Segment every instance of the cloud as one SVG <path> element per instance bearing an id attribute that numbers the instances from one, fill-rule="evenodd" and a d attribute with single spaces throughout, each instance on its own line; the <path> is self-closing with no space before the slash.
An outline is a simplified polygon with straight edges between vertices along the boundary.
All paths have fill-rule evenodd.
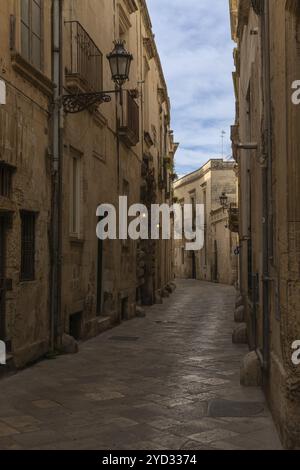
<path id="1" fill-rule="evenodd" d="M 176 158 L 177 173 L 182 174 L 195 170 L 211 158 L 221 158 L 222 149 L 221 132 L 223 128 L 227 132 L 224 141 L 224 155 L 230 154 L 230 126 L 234 120 L 235 107 L 232 80 L 233 60 L 232 56 L 233 44 L 231 40 L 228 2 L 223 0 L 147 0 L 159 51 L 168 86 L 172 109 L 172 125 L 174 129 L 175 139 L 181 143 Z"/>

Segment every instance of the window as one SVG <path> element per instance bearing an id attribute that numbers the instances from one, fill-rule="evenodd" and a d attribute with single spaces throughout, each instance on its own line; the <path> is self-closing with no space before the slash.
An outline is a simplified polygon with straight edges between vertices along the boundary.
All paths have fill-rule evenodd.
<path id="1" fill-rule="evenodd" d="M 11 194 L 12 184 L 12 179 L 13 167 L 11 167 L 3 162 L 0 162 L 0 196 L 4 197 L 9 198 Z"/>
<path id="2" fill-rule="evenodd" d="M 70 173 L 70 231 L 72 236 L 79 238 L 80 236 L 80 224 L 81 212 L 80 208 L 81 194 L 81 154 L 72 148 L 71 152 Z"/>
<path id="3" fill-rule="evenodd" d="M 144 124 L 145 130 L 149 132 L 150 128 L 150 115 L 149 111 L 150 107 L 150 95 L 149 97 L 150 91 L 150 87 L 149 76 L 150 68 L 148 62 L 146 58 L 144 58 L 144 101 L 144 118 L 145 122 Z"/>
<path id="4" fill-rule="evenodd" d="M 34 280 L 35 274 L 35 226 L 36 214 L 32 212 L 26 211 L 22 211 L 21 214 L 21 281 L 30 281 Z"/>
<path id="5" fill-rule="evenodd" d="M 184 241 L 185 237 L 185 217 L 184 202 L 185 204 L 184 200 L 182 200 L 180 201 L 181 209 L 181 215 L 182 231 L 182 238 Z"/>
<path id="6" fill-rule="evenodd" d="M 41 70 L 42 68 L 42 8 L 43 0 L 21 0 L 21 53 L 23 57 L 35 67 Z"/>
<path id="7" fill-rule="evenodd" d="M 196 198 L 195 194 L 193 194 L 190 199 L 190 203 L 192 206 L 192 226 L 194 232 L 196 229 Z"/>

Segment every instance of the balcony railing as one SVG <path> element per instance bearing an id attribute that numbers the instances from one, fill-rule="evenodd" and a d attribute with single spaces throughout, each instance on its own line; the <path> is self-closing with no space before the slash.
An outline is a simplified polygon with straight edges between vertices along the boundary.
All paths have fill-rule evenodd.
<path id="1" fill-rule="evenodd" d="M 70 47 L 70 51 L 66 68 L 66 83 L 68 88 L 73 91 L 92 92 L 103 90 L 103 55 L 87 32 L 78 21 L 68 21 L 64 23 L 67 30 L 67 36 Z"/>
<path id="2" fill-rule="evenodd" d="M 139 129 L 139 107 L 131 92 L 124 89 L 123 94 L 123 103 L 121 116 L 119 128 L 119 135 L 122 141 L 127 145 L 131 147 L 136 145 L 139 141 L 140 132 Z"/>
<path id="3" fill-rule="evenodd" d="M 230 231 L 234 233 L 238 233 L 239 231 L 239 210 L 237 204 L 233 203 L 231 203 L 229 209 L 228 208 L 229 222 L 229 227 Z"/>

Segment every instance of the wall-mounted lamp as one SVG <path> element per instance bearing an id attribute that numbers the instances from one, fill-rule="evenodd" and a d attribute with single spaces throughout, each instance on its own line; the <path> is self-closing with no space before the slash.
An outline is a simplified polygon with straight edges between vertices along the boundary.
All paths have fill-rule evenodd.
<path id="1" fill-rule="evenodd" d="M 112 79 L 116 86 L 115 90 L 105 91 L 100 90 L 96 92 L 64 95 L 62 99 L 63 107 L 65 112 L 75 114 L 89 108 L 94 105 L 99 105 L 105 102 L 110 102 L 112 97 L 108 96 L 115 93 L 119 93 L 122 101 L 122 88 L 125 82 L 129 80 L 130 70 L 131 64 L 133 60 L 133 56 L 125 48 L 125 41 L 121 40 L 114 41 L 114 50 L 106 56 L 109 62 L 111 71 Z"/>
<path id="2" fill-rule="evenodd" d="M 220 197 L 220 204 L 223 209 L 224 213 L 225 211 L 228 207 L 228 197 L 224 191 Z"/>

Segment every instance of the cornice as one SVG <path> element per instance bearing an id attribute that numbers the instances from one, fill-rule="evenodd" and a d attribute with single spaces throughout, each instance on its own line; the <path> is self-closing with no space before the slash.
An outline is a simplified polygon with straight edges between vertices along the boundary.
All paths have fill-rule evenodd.
<path id="1" fill-rule="evenodd" d="M 250 10 L 251 4 L 250 0 L 240 0 L 238 8 L 238 19 L 237 36 L 241 39 L 243 32 L 244 28 L 248 23 Z"/>
<path id="2" fill-rule="evenodd" d="M 138 8 L 137 4 L 135 0 L 123 0 L 124 2 L 124 4 L 129 14 L 131 14 L 137 11 L 138 9 Z"/>
<path id="3" fill-rule="evenodd" d="M 166 95 L 168 96 L 168 91 L 166 82 L 161 62 L 157 47 L 155 40 L 155 37 L 153 33 L 151 20 L 149 12 L 147 5 L 146 0 L 138 0 L 138 3 L 147 34 L 146 40 L 151 42 L 151 48 L 154 59 L 158 68 L 159 73 L 162 86 L 165 90 Z M 170 102 L 168 98 L 167 102 L 168 108 L 169 113 L 170 111 Z M 149 48 L 149 43 L 146 47 Z"/>
<path id="4" fill-rule="evenodd" d="M 147 53 L 148 59 L 150 60 L 155 57 L 155 51 L 153 45 L 153 41 L 152 39 L 147 37 L 143 39 L 143 43 Z"/>

